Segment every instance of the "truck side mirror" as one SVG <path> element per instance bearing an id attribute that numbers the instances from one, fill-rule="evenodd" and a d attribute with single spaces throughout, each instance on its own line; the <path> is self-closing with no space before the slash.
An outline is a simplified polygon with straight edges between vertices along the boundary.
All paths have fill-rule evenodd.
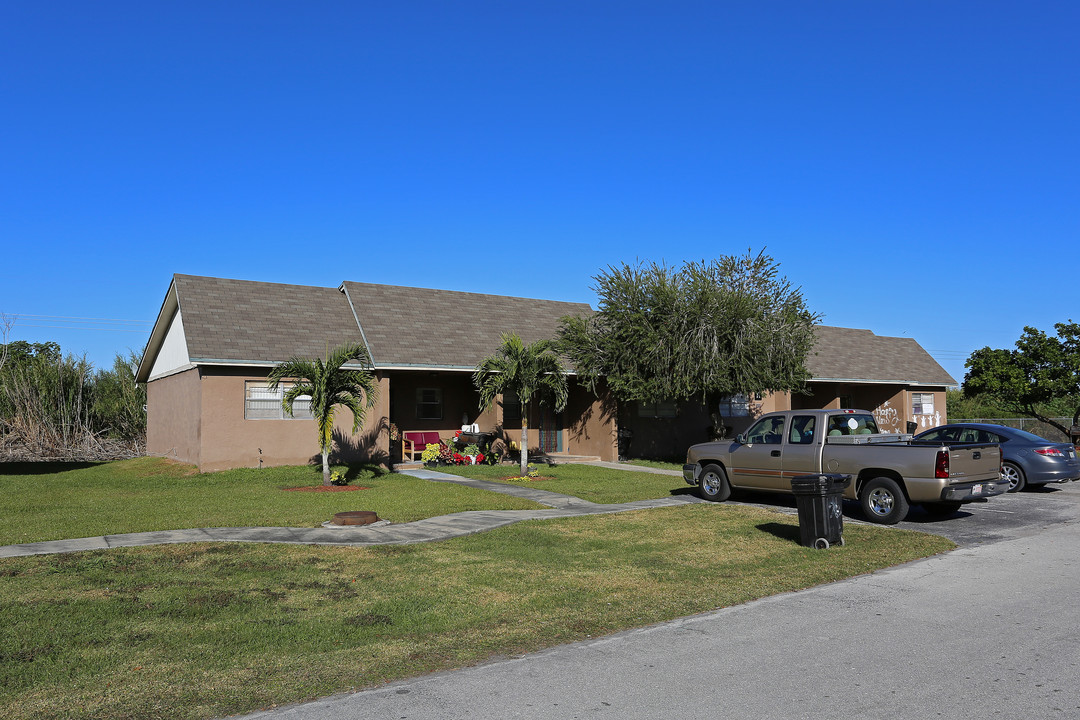
<path id="1" fill-rule="evenodd" d="M 741 433 L 736 436 L 736 442 L 740 444 L 746 444 L 746 437 L 745 433 Z"/>

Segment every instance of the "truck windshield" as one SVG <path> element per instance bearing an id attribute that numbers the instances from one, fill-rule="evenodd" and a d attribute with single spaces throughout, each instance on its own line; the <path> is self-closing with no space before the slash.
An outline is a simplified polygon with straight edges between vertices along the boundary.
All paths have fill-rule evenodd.
<path id="1" fill-rule="evenodd" d="M 872 434 L 879 433 L 874 417 L 869 414 L 861 413 L 859 414 L 848 414 L 832 416 L 829 422 L 828 436 Z"/>

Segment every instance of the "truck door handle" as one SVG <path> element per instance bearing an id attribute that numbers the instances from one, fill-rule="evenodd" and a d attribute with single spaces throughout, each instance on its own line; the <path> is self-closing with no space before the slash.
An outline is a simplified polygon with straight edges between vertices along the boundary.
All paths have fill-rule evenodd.
<path id="1" fill-rule="evenodd" d="M 780 457 L 781 455 L 781 451 L 779 450 L 774 450 L 769 454 L 773 457 Z"/>

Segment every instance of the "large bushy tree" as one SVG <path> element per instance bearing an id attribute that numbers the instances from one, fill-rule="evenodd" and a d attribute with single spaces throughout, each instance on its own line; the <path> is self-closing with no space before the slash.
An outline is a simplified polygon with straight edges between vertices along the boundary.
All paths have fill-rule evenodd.
<path id="1" fill-rule="evenodd" d="M 602 381 L 619 400 L 653 402 L 669 400 L 694 400 L 705 403 L 713 414 L 724 395 L 803 390 L 809 377 L 805 362 L 814 345 L 813 326 L 820 316 L 809 310 L 800 290 L 779 274 L 777 262 L 764 253 L 722 257 L 711 261 L 689 262 L 676 269 L 659 263 L 611 266 L 594 278 L 600 311 L 587 318 L 563 318 L 560 348 L 573 364 L 579 379 L 595 391 Z"/>
<path id="2" fill-rule="evenodd" d="M 367 411 L 375 407 L 378 396 L 378 382 L 368 370 L 347 370 L 343 366 L 351 361 L 369 369 L 373 364 L 365 347 L 359 344 L 346 344 L 328 351 L 326 359 L 295 357 L 275 367 L 269 375 L 269 387 L 274 390 L 283 380 L 290 379 L 296 381 L 283 393 L 282 406 L 291 416 L 295 401 L 303 396 L 309 397 L 311 412 L 318 428 L 324 486 L 332 485 L 328 458 L 332 447 L 335 409 L 339 405 L 349 408 L 353 416 L 352 433 L 360 429 Z"/>
<path id="3" fill-rule="evenodd" d="M 565 371 L 551 341 L 540 340 L 527 345 L 517 334 L 509 333 L 501 335 L 502 342 L 497 351 L 484 359 L 476 366 L 473 378 L 474 384 L 480 395 L 480 410 L 486 410 L 501 395 L 513 394 L 520 405 L 521 419 L 521 435 L 520 470 L 522 477 L 527 473 L 528 453 L 528 418 L 529 408 L 534 397 L 541 402 L 550 402 L 555 412 L 561 412 L 565 408 L 568 397 L 568 384 Z"/>
<path id="4" fill-rule="evenodd" d="M 1025 327 L 1013 350 L 985 347 L 973 352 L 964 365 L 968 368 L 963 385 L 965 396 L 985 395 L 992 398 L 1003 407 L 1017 414 L 1038 419 L 1058 429 L 1068 437 L 1070 430 L 1052 418 L 1052 414 L 1066 401 L 1070 401 L 1073 425 L 1080 424 L 1080 324 L 1071 322 L 1055 324 L 1056 336 L 1029 326 Z"/>

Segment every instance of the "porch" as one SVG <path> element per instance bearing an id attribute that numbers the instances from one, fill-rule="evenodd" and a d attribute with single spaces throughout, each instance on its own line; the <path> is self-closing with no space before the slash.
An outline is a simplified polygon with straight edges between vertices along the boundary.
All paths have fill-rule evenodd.
<path id="1" fill-rule="evenodd" d="M 414 463 L 402 453 L 402 436 L 408 432 L 437 432 L 441 443 L 452 444 L 456 433 L 464 426 L 476 426 L 480 433 L 490 434 L 492 449 L 501 456 L 514 455 L 521 443 L 521 411 L 516 399 L 499 397 L 486 411 L 479 411 L 479 396 L 472 383 L 472 373 L 467 371 L 440 370 L 424 371 L 397 370 L 381 373 L 389 390 L 390 464 L 398 470 Z M 560 413 L 534 401 L 531 405 L 527 425 L 528 452 L 530 460 L 562 462 L 579 458 L 615 460 L 616 422 L 614 412 L 571 379 L 567 407 Z"/>

